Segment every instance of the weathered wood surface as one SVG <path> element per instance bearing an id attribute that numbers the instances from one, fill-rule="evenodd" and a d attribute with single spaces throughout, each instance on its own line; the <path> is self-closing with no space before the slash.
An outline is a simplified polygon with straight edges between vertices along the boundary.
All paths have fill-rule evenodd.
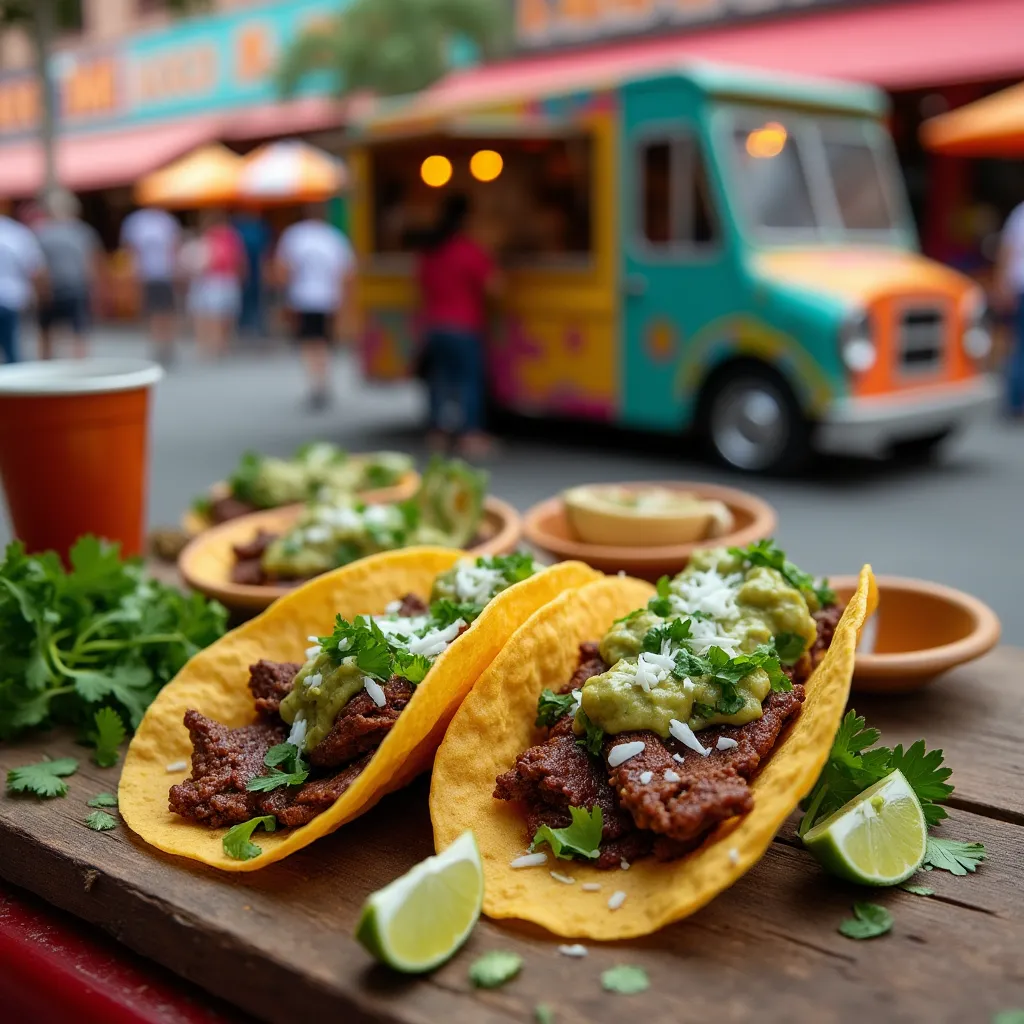
<path id="1" fill-rule="evenodd" d="M 892 743 L 920 738 L 944 748 L 957 785 L 956 808 L 942 835 L 985 842 L 991 856 L 976 875 L 960 878 L 936 870 L 925 877 L 937 894 L 923 898 L 900 891 L 872 893 L 828 879 L 800 847 L 790 822 L 755 869 L 698 915 L 640 941 L 592 947 L 583 960 L 558 955 L 558 941 L 538 929 L 482 921 L 464 951 L 430 978 L 404 979 L 376 965 L 350 937 L 363 897 L 432 851 L 424 780 L 386 800 L 366 817 L 266 871 L 230 877 L 150 851 L 125 828 L 97 834 L 83 826 L 89 797 L 116 789 L 117 769 L 99 769 L 69 740 L 51 736 L 0 749 L 0 771 L 42 756 L 78 755 L 83 765 L 64 800 L 0 799 L 0 875 L 103 928 L 128 945 L 269 1022 L 323 1020 L 486 1023 L 531 1021 L 538 1002 L 553 1006 L 558 1024 L 619 1023 L 626 1017 L 657 1021 L 989 1021 L 997 1010 L 1024 1006 L 1024 652 L 1003 647 L 982 661 L 951 674 L 915 697 L 857 699 L 854 704 Z M 477 993 L 468 985 L 467 967 L 475 956 L 494 948 L 519 950 L 526 960 L 521 976 L 498 991 Z M 883 902 L 896 917 L 893 933 L 875 941 L 853 942 L 836 933 L 855 898 Z M 621 962 L 644 965 L 652 988 L 643 996 L 625 997 L 601 992 L 600 971 Z M 594 913 L 608 913 L 597 894 Z"/>

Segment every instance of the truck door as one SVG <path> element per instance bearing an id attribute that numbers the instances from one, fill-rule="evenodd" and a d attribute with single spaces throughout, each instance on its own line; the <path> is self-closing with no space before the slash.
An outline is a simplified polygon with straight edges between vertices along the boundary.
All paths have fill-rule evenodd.
<path id="1" fill-rule="evenodd" d="M 690 423 L 696 398 L 680 379 L 679 366 L 686 347 L 701 330 L 728 313 L 736 301 L 720 217 L 716 215 L 700 133 L 684 122 L 669 122 L 643 118 L 643 104 L 653 98 L 641 93 L 627 101 L 622 205 L 623 218 L 621 330 L 622 346 L 621 420 L 637 428 L 674 431 Z M 664 97 L 654 97 L 663 116 Z"/>

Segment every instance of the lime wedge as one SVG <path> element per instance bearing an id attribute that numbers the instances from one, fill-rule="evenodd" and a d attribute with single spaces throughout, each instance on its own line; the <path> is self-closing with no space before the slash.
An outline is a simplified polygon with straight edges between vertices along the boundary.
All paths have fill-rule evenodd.
<path id="1" fill-rule="evenodd" d="M 894 885 L 910 877 L 923 861 L 927 842 L 927 824 L 918 797 L 900 770 L 895 770 L 808 831 L 802 841 L 824 867 L 833 874 L 859 884 L 882 886 Z"/>
<path id="2" fill-rule="evenodd" d="M 398 879 L 367 897 L 355 934 L 358 941 L 375 957 L 399 971 L 417 973 L 432 970 L 451 957 L 467 938 L 480 914 L 484 889 L 482 865 L 475 837 L 467 830 L 444 851 L 419 863 Z"/>

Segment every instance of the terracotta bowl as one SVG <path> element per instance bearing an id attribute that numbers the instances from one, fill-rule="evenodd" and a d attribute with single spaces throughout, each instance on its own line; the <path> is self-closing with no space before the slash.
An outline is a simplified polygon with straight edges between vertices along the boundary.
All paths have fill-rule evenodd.
<path id="1" fill-rule="evenodd" d="M 938 583 L 891 576 L 881 576 L 876 578 L 880 597 L 877 611 L 864 627 L 856 658 L 853 688 L 861 692 L 905 693 L 922 687 L 952 668 L 982 656 L 998 643 L 1001 623 L 995 613 L 977 598 Z M 840 599 L 847 600 L 856 588 L 856 577 L 848 576 L 829 580 Z"/>
<path id="2" fill-rule="evenodd" d="M 357 497 L 362 501 L 369 504 L 391 503 L 403 501 L 412 496 L 420 485 L 420 476 L 415 470 L 410 470 L 400 478 L 398 482 L 391 486 L 357 493 Z M 190 508 L 181 518 L 181 528 L 190 536 L 194 536 L 217 525 L 209 518 Z M 226 497 L 230 493 L 228 481 L 220 481 L 209 488 L 208 495 L 211 501 Z"/>
<path id="3" fill-rule="evenodd" d="M 278 533 L 288 530 L 295 524 L 304 506 L 293 505 L 246 515 L 206 530 L 189 542 L 178 557 L 178 568 L 188 586 L 218 600 L 232 610 L 261 611 L 280 597 L 295 590 L 303 581 L 290 585 L 245 585 L 232 582 L 231 575 L 235 560 L 233 546 L 250 541 L 260 530 Z M 485 499 L 484 514 L 476 544 L 466 550 L 474 556 L 510 553 L 515 549 L 521 538 L 521 520 L 517 511 L 504 501 L 490 496 Z"/>
<path id="4" fill-rule="evenodd" d="M 698 482 L 674 481 L 644 481 L 617 485 L 628 488 L 657 486 L 688 492 L 704 499 L 718 499 L 728 506 L 734 517 L 735 529 L 722 536 L 689 543 L 650 547 L 589 544 L 576 539 L 569 524 L 562 497 L 554 497 L 532 507 L 524 516 L 523 533 L 533 546 L 560 559 L 579 559 L 604 572 L 623 572 L 652 581 L 665 574 L 674 574 L 685 567 L 694 551 L 703 548 L 734 545 L 742 546 L 771 535 L 777 526 L 777 515 L 771 505 L 752 494 L 741 490 Z"/>

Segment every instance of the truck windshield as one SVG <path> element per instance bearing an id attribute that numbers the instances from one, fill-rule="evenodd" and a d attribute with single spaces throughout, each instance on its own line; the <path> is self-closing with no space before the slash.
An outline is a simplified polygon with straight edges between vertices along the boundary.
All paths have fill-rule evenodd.
<path id="1" fill-rule="evenodd" d="M 886 140 L 857 122 L 823 121 L 797 117 L 785 120 L 766 120 L 753 127 L 738 124 L 732 129 L 730 151 L 739 203 L 752 229 L 766 241 L 855 239 L 862 232 L 889 233 L 903 228 L 898 213 L 898 183 L 893 181 L 882 148 Z"/>

